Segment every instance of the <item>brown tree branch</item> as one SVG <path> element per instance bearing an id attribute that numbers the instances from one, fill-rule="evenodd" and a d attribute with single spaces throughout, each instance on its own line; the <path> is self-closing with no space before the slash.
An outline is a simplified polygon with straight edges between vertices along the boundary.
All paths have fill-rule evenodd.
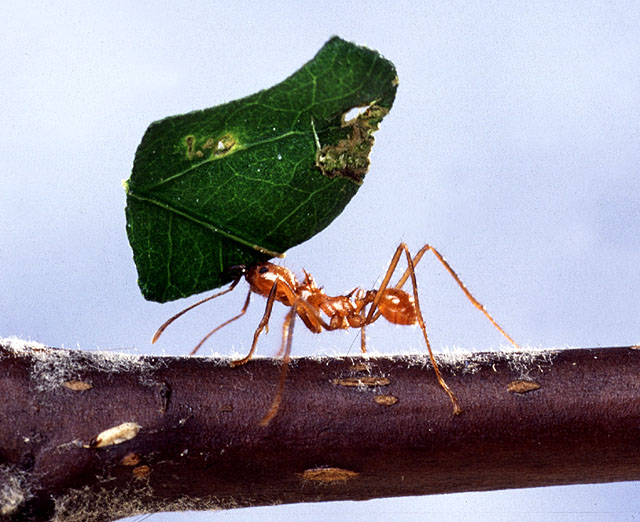
<path id="1" fill-rule="evenodd" d="M 340 500 L 640 479 L 638 433 L 640 422 L 640 350 L 628 348 L 581 349 L 441 356 L 443 375 L 460 400 L 464 413 L 453 417 L 450 402 L 436 382 L 432 369 L 423 356 L 307 358 L 293 360 L 280 412 L 266 429 L 256 425 L 270 405 L 281 368 L 270 359 L 257 359 L 240 368 L 230 368 L 226 359 L 136 356 L 63 350 L 29 346 L 17 341 L 0 341 L 0 512 L 9 520 L 109 520 L 137 513 L 166 510 L 226 508 L 299 502 Z"/>

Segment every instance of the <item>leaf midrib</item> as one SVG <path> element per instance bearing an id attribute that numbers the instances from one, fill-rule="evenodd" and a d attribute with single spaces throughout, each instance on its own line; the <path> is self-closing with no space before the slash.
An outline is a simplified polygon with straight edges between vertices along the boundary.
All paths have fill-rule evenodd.
<path id="1" fill-rule="evenodd" d="M 127 194 L 135 199 L 155 205 L 167 211 L 171 215 L 175 214 L 187 219 L 226 238 L 272 257 L 284 257 L 284 254 L 253 243 L 244 239 L 213 224 L 203 220 L 181 209 L 171 206 L 164 202 L 157 199 L 139 194 L 134 191 L 129 190 Z"/>

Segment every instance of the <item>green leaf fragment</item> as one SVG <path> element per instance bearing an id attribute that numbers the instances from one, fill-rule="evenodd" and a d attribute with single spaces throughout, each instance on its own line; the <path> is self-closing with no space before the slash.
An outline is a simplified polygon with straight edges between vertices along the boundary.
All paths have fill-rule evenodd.
<path id="1" fill-rule="evenodd" d="M 125 184 L 127 195 L 127 231 L 139 277 L 138 281 L 145 299 L 164 302 L 219 287 L 232 280 L 231 267 L 258 262 L 277 256 L 321 231 L 339 214 L 357 191 L 368 169 L 374 132 L 392 105 L 398 85 L 394 65 L 376 52 L 334 37 L 326 43 L 314 58 L 282 83 L 245 98 L 207 109 L 168 118 L 150 124 L 137 150 L 131 177 Z M 366 109 L 355 118 L 345 122 L 345 115 L 356 106 Z"/>

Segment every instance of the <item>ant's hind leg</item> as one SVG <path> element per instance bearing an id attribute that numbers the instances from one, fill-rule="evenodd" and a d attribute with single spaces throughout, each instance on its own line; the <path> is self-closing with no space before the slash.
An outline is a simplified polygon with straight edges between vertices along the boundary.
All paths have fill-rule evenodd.
<path id="1" fill-rule="evenodd" d="M 430 359 L 433 366 L 436 377 L 441 387 L 448 395 L 453 405 L 453 414 L 456 415 L 463 413 L 457 398 L 446 383 L 443 378 L 431 348 L 426 328 L 419 304 L 418 290 L 414 264 L 410 253 L 406 245 L 403 242 L 398 248 L 404 250 L 407 258 L 408 268 L 412 282 L 414 303 L 416 314 L 416 318 L 421 329 L 426 343 Z"/>
<path id="2" fill-rule="evenodd" d="M 277 287 L 280 281 L 278 280 L 272 287 L 268 296 L 264 314 L 259 324 L 254 333 L 252 345 L 248 354 L 242 359 L 232 361 L 231 366 L 235 367 L 247 363 L 253 355 L 256 349 L 258 340 L 261 333 L 264 328 L 267 327 L 271 314 L 276 295 Z"/>
<path id="3" fill-rule="evenodd" d="M 480 310 L 491 323 L 516 349 L 520 349 L 519 345 L 513 340 L 493 318 L 486 309 L 470 292 L 457 274 L 441 254 L 433 246 L 426 244 L 419 250 L 413 260 L 413 268 L 418 263 L 427 251 L 431 251 L 437 259 L 444 267 L 451 276 L 456 282 L 467 298 L 478 310 Z M 400 289 L 410 276 L 410 269 L 408 268 L 399 280 L 395 287 Z"/>
<path id="4" fill-rule="evenodd" d="M 407 259 L 408 267 L 401 279 L 402 284 L 409 277 L 411 277 L 413 288 L 413 293 L 416 319 L 422 331 L 427 347 L 429 355 L 431 361 L 439 384 L 449 397 L 453 405 L 453 411 L 454 415 L 460 414 L 462 410 L 456 397 L 444 380 L 441 374 L 431 348 L 423 317 L 420 309 L 418 296 L 417 283 L 415 273 L 414 262 L 408 249 L 405 243 L 401 243 L 397 248 L 391 261 L 388 269 L 372 303 L 363 326 L 367 324 L 370 324 L 378 319 L 380 315 L 378 308 L 378 304 L 382 298 L 384 291 L 388 288 L 389 282 L 398 265 L 402 252 L 404 251 Z M 416 262 L 418 262 L 424 253 L 423 248 L 416 256 Z M 395 285 L 399 289 L 402 285 Z"/>

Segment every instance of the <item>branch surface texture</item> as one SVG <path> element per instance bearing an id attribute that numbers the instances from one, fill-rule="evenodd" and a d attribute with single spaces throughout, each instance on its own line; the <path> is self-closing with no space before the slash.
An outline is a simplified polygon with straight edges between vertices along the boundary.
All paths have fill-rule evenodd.
<path id="1" fill-rule="evenodd" d="M 0 520 L 108 521 L 133 514 L 160 511 L 219 509 L 285 503 L 345 500 L 640 479 L 640 351 L 637 347 L 460 354 L 438 357 L 444 377 L 460 401 L 464 413 L 453 417 L 450 401 L 439 386 L 427 358 L 419 355 L 386 357 L 298 358 L 292 361 L 280 410 L 267 427 L 257 426 L 272 402 L 280 372 L 280 361 L 258 358 L 239 368 L 230 368 L 228 359 L 138 356 L 53 349 L 14 340 L 1 340 L 0 353 Z"/>

